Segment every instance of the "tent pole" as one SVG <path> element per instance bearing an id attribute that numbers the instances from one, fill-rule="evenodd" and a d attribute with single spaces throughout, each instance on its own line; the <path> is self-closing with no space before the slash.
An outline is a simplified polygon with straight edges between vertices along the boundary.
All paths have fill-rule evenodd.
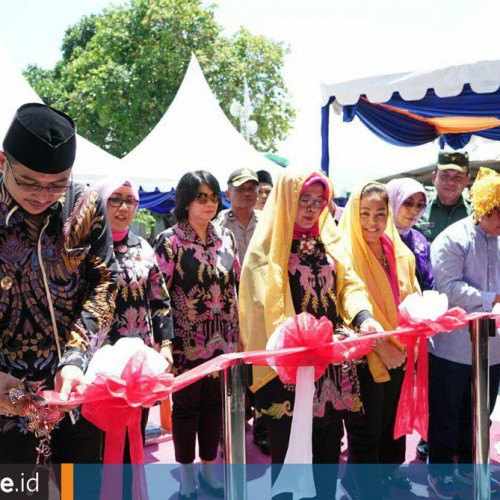
<path id="1" fill-rule="evenodd" d="M 490 453 L 489 430 L 490 407 L 489 400 L 489 349 L 488 337 L 495 334 L 495 320 L 487 317 L 471 321 L 470 328 L 472 347 L 472 400 L 473 434 L 474 480 L 474 500 L 486 500 L 490 498 L 490 476 L 489 457 Z"/>
<path id="2" fill-rule="evenodd" d="M 245 457 L 246 453 L 245 438 L 245 417 L 246 365 L 238 364 L 220 371 L 223 406 L 223 429 L 225 465 L 224 471 L 225 489 L 225 498 L 232 500 L 246 500 L 246 472 Z"/>

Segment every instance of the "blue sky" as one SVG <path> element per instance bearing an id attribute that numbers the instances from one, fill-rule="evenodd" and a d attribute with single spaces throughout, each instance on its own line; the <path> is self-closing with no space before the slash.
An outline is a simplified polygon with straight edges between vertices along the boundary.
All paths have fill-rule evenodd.
<path id="1" fill-rule="evenodd" d="M 500 12 L 500 1 L 492 0 L 219 0 L 215 18 L 230 33 L 242 25 L 252 32 L 288 42 L 293 50 L 285 60 L 284 75 L 298 113 L 294 130 L 285 143 L 280 145 L 279 152 L 301 165 L 317 166 L 320 154 L 319 123 L 320 110 L 319 91 L 320 82 L 330 83 L 368 76 L 405 71 L 421 70 L 488 59 L 500 59 L 500 31 L 497 26 Z M 3 0 L 0 4 L 0 37 L 5 42 L 18 66 L 23 69 L 30 62 L 50 68 L 59 57 L 59 49 L 65 29 L 85 14 L 97 13 L 110 4 L 121 4 L 125 1 L 89 0 L 80 1 L 66 0 Z M 383 157 L 372 167 L 380 170 L 389 162 L 413 161 L 418 164 L 428 161 L 434 151 L 418 157 L 419 148 L 413 148 L 403 156 L 397 148 L 383 144 L 359 126 L 354 124 L 336 129 L 333 139 L 339 173 L 353 165 L 353 151 L 361 142 L 366 149 L 382 151 L 372 157 Z M 354 166 L 360 171 L 364 168 L 361 162 Z"/>

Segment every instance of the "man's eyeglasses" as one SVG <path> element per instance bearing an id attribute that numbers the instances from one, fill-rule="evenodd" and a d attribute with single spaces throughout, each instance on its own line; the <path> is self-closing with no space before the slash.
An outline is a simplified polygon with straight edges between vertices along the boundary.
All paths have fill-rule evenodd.
<path id="1" fill-rule="evenodd" d="M 195 198 L 200 204 L 204 204 L 208 203 L 209 199 L 212 203 L 216 203 L 218 204 L 220 199 L 219 195 L 215 194 L 199 193 L 198 193 Z"/>
<path id="2" fill-rule="evenodd" d="M 303 208 L 309 208 L 314 207 L 312 208 L 320 209 L 324 208 L 327 204 L 327 200 L 323 198 L 319 199 L 314 199 L 307 197 L 300 197 L 298 201 L 299 206 Z"/>
<path id="3" fill-rule="evenodd" d="M 108 202 L 111 207 L 117 208 L 121 207 L 124 202 L 128 208 L 132 208 L 137 206 L 139 201 L 134 198 L 126 198 L 114 197 L 110 197 L 109 199 L 108 197 Z"/>
<path id="4" fill-rule="evenodd" d="M 61 196 L 65 194 L 67 190 L 72 187 L 72 181 L 69 181 L 67 185 L 61 186 L 44 187 L 37 184 L 19 182 L 15 175 L 11 165 L 6 158 L 5 162 L 10 171 L 17 186 L 21 191 L 32 194 L 41 192 L 43 190 L 47 190 L 48 194 L 54 196 Z"/>

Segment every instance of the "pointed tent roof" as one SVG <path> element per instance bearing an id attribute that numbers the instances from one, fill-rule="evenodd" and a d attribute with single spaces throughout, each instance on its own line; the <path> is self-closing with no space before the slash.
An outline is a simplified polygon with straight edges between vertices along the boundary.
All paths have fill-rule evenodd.
<path id="1" fill-rule="evenodd" d="M 210 171 L 224 187 L 230 173 L 237 168 L 247 167 L 256 171 L 261 169 L 268 170 L 274 178 L 283 170 L 253 148 L 234 127 L 225 115 L 207 82 L 196 58 L 193 54 L 182 83 L 172 103 L 160 121 L 147 137 L 133 150 L 121 160 L 128 175 L 136 180 L 146 190 L 160 189 L 167 190 L 174 188 L 183 174 L 189 171 L 204 169 Z"/>
<path id="2" fill-rule="evenodd" d="M 0 146 L 13 117 L 17 109 L 23 104 L 30 102 L 43 102 L 19 70 L 12 59 L 9 52 L 4 44 L 0 39 L 0 61 L 2 69 L 2 77 L 0 81 Z M 77 140 L 77 153 L 73 171 L 74 179 L 80 182 L 92 182 L 102 177 L 104 173 L 110 173 L 111 169 L 119 167 L 119 160 L 84 138 L 78 135 Z"/>

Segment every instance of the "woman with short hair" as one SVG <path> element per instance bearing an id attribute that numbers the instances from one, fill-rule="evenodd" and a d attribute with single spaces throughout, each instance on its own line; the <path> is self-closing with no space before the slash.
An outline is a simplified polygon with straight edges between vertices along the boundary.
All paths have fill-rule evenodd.
<path id="1" fill-rule="evenodd" d="M 236 351 L 239 344 L 239 332 L 236 284 L 239 273 L 239 265 L 234 237 L 230 231 L 211 223 L 221 206 L 221 192 L 219 184 L 213 175 L 206 171 L 187 172 L 181 179 L 176 189 L 176 203 L 174 213 L 178 223 L 158 236 L 155 245 L 158 260 L 172 298 L 174 327 L 174 374 L 181 374 L 220 354 Z M 210 465 L 215 460 L 222 427 L 221 389 L 218 374 L 215 373 L 173 394 L 173 437 L 176 459 L 181 465 L 181 483 L 179 499 L 193 499 L 197 496 L 193 468 L 196 435 L 198 439 L 201 470 L 198 479 L 202 487 L 218 497 L 223 497 L 223 487 Z"/>

